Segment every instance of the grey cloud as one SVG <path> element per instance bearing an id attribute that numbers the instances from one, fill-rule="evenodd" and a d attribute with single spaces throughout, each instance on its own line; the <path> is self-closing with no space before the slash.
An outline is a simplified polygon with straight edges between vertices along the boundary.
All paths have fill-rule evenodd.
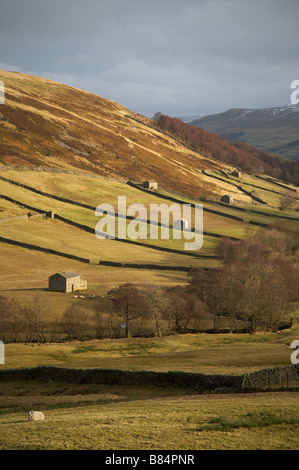
<path id="1" fill-rule="evenodd" d="M 289 87 L 291 81 L 298 78 L 298 64 L 299 37 L 297 31 L 299 0 L 183 0 L 152 0 L 51 0 L 8 0 L 1 6 L 0 29 L 0 50 L 2 62 L 25 72 L 30 71 L 98 94 L 117 101 L 135 111 L 148 115 L 161 111 L 169 114 L 206 113 L 225 110 L 231 107 L 255 107 L 274 106 L 288 103 L 290 94 Z"/>

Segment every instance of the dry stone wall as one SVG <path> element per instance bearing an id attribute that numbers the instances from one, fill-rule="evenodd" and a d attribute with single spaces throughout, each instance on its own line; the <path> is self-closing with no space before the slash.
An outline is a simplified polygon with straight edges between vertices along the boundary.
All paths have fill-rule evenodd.
<path id="1" fill-rule="evenodd" d="M 250 374 L 242 375 L 230 375 L 193 373 L 176 371 L 163 372 L 145 371 L 129 371 L 114 369 L 78 369 L 41 366 L 34 368 L 25 368 L 0 370 L 0 382 L 9 382 L 29 380 L 34 380 L 42 382 L 48 382 L 52 381 L 69 383 L 141 386 L 152 386 L 182 388 L 191 389 L 195 390 L 199 393 L 247 393 L 259 391 L 266 391 L 271 388 L 282 389 L 298 387 L 299 375 L 299 365 L 291 365 L 261 370 Z"/>
<path id="2" fill-rule="evenodd" d="M 38 368 L 24 369 L 4 370 L 0 371 L 0 380 L 9 382 L 13 381 L 32 380 L 36 380 L 44 382 L 54 381 L 70 383 L 91 384 L 122 385 L 139 386 L 137 385 L 183 388 L 190 388 L 202 393 L 221 390 L 222 391 L 229 391 L 240 392 L 243 378 L 239 376 L 211 375 L 183 372 L 163 372 L 141 371 L 129 371 L 113 369 L 71 369 L 51 367 L 36 367 Z"/>
<path id="3" fill-rule="evenodd" d="M 48 248 L 41 247 L 36 245 L 27 243 L 21 242 L 0 236 L 0 243 L 5 243 L 16 246 L 22 247 L 24 248 L 56 255 L 75 260 L 81 262 L 90 264 L 90 259 L 89 259 L 74 255 L 61 252 Z"/>

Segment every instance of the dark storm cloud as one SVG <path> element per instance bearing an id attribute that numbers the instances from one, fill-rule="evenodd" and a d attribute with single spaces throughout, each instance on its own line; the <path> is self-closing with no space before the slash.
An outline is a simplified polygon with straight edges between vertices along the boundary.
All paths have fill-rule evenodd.
<path id="1" fill-rule="evenodd" d="M 40 75 L 91 91 L 119 102 L 131 109 L 149 115 L 159 110 L 169 114 L 203 114 L 220 111 L 233 107 L 265 107 L 289 103 L 291 81 L 299 78 L 299 37 L 297 31 L 299 4 L 298 0 L 168 0 L 58 0 L 47 1 L 39 0 L 10 0 L 1 5 L 0 28 L 0 68 L 13 69 Z"/>

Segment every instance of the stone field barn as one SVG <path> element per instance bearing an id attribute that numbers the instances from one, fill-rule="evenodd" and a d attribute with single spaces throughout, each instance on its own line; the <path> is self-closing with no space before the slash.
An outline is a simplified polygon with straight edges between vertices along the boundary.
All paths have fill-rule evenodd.
<path id="1" fill-rule="evenodd" d="M 59 272 L 49 277 L 49 290 L 63 292 L 67 293 L 74 292 L 87 289 L 87 281 L 81 279 L 79 274 L 73 271 L 69 271 L 65 272 Z"/>

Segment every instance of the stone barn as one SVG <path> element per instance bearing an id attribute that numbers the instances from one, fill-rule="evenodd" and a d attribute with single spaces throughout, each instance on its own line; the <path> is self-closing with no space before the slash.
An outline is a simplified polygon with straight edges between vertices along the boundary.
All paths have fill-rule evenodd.
<path id="1" fill-rule="evenodd" d="M 230 195 L 225 195 L 221 197 L 221 201 L 229 204 L 233 204 L 233 197 Z"/>
<path id="2" fill-rule="evenodd" d="M 158 183 L 155 181 L 146 181 L 144 182 L 143 183 L 143 187 L 149 189 L 158 189 Z"/>
<path id="3" fill-rule="evenodd" d="M 238 177 L 236 178 L 239 178 L 241 177 L 241 172 L 240 172 L 236 170 L 231 173 L 232 175 L 232 176 Z"/>
<path id="4" fill-rule="evenodd" d="M 47 217 L 53 219 L 55 218 L 55 212 L 51 210 L 52 211 L 48 211 L 46 214 Z"/>
<path id="5" fill-rule="evenodd" d="M 173 229 L 178 230 L 185 230 L 183 231 L 189 230 L 189 221 L 187 219 L 181 218 L 182 219 L 175 220 L 173 224 Z"/>
<path id="6" fill-rule="evenodd" d="M 63 292 L 67 293 L 74 292 L 87 289 L 87 281 L 81 279 L 79 274 L 73 271 L 69 271 L 65 272 L 59 272 L 49 277 L 49 290 Z"/>

